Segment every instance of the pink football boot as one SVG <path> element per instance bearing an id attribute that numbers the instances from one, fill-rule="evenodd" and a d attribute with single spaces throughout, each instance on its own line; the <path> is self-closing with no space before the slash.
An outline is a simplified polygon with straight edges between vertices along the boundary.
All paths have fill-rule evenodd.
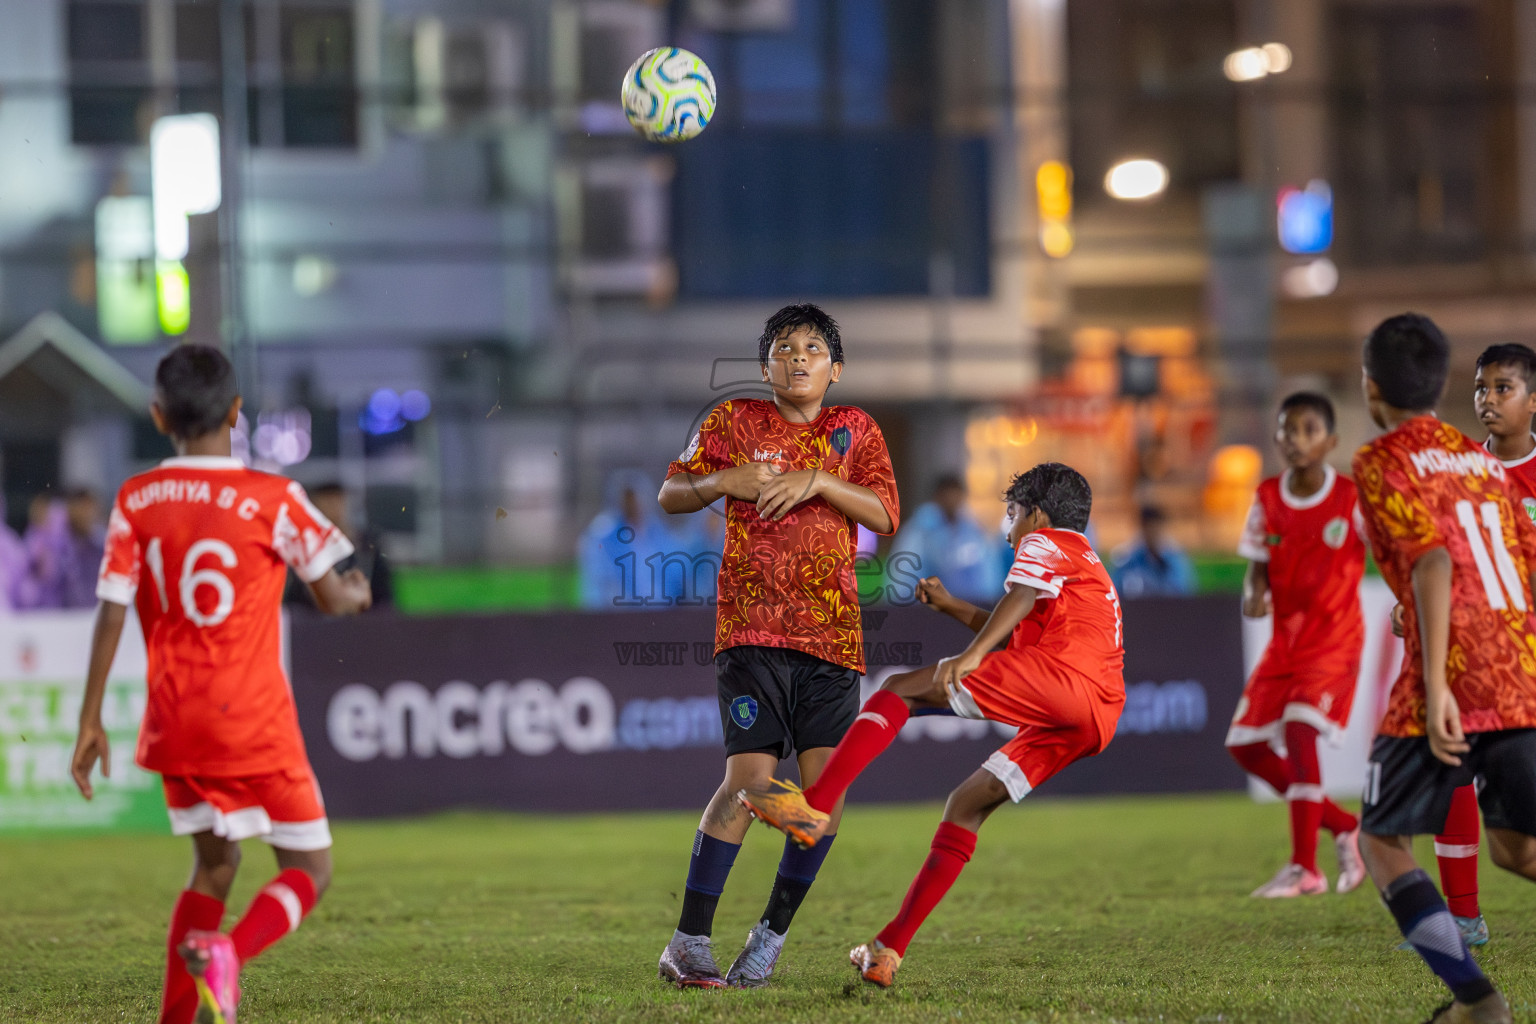
<path id="1" fill-rule="evenodd" d="M 196 1024 L 236 1024 L 236 1008 L 240 997 L 239 984 L 240 963 L 231 938 L 222 932 L 194 930 L 188 933 L 179 950 L 196 985 L 199 997 Z"/>

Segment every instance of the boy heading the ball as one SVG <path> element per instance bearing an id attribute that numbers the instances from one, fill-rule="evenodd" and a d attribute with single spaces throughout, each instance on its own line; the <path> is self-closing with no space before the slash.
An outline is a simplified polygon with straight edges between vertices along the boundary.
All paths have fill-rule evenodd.
<path id="1" fill-rule="evenodd" d="M 233 1021 L 239 994 L 238 974 L 242 965 L 298 926 L 329 884 L 331 836 L 318 788 L 309 765 L 281 655 L 280 604 L 289 567 L 310 586 L 319 607 L 330 614 L 352 614 L 370 605 L 370 587 L 358 570 L 339 576 L 333 567 L 352 552 L 352 545 L 309 501 L 297 482 L 248 469 L 231 454 L 230 434 L 241 408 L 232 365 L 216 348 L 184 344 L 158 363 L 152 416 L 157 428 L 173 440 L 177 456 L 124 482 L 112 510 L 97 592 L 99 600 L 72 774 L 85 799 L 92 798 L 91 772 L 97 761 L 109 775 L 109 749 L 101 718 L 104 688 L 130 603 L 136 606 L 148 653 L 148 695 L 136 753 L 139 766 L 162 775 L 173 834 L 192 836 L 195 857 L 191 881 L 174 906 L 169 931 L 160 1024 Z M 229 934 L 218 931 L 238 864 L 240 840 L 259 836 L 274 848 L 280 873 L 259 892 Z"/>
<path id="2" fill-rule="evenodd" d="M 1250 561 L 1244 580 L 1242 614 L 1253 619 L 1272 615 L 1273 634 L 1240 699 L 1225 744 L 1244 770 L 1268 783 L 1289 805 L 1292 848 L 1290 860 L 1253 897 L 1283 898 L 1326 893 L 1329 885 L 1317 866 L 1317 840 L 1320 826 L 1333 833 L 1339 869 L 1337 892 L 1351 892 L 1366 876 L 1358 850 L 1358 819 L 1324 795 L 1318 756 L 1319 737 L 1337 745 L 1346 729 L 1354 697 L 1364 634 L 1358 590 L 1364 569 L 1365 551 L 1354 483 L 1338 474 L 1325 460 L 1338 444 L 1333 406 L 1325 396 L 1301 391 L 1281 402 L 1275 443 L 1288 469 L 1260 483 L 1237 551 Z"/>
<path id="3" fill-rule="evenodd" d="M 1402 668 L 1372 746 L 1364 794 L 1362 851 L 1368 870 L 1407 940 L 1451 991 L 1454 998 L 1431 1019 L 1436 1022 L 1509 1022 L 1511 1009 L 1476 963 L 1444 900 L 1412 856 L 1413 835 L 1442 833 L 1456 789 L 1475 782 L 1494 864 L 1536 880 L 1536 657 L 1533 653 L 1532 572 L 1536 567 L 1536 528 L 1506 489 L 1507 470 L 1485 448 L 1433 416 L 1445 382 L 1450 346 L 1434 322 L 1413 313 L 1387 319 L 1372 332 L 1364 346 L 1364 392 L 1372 419 L 1387 432 L 1361 448 L 1354 457 L 1354 474 L 1373 551 L 1385 579 L 1404 608 L 1405 652 Z"/>
<path id="4" fill-rule="evenodd" d="M 936 577 L 921 581 L 922 601 L 964 623 L 978 634 L 964 651 L 933 666 L 890 677 L 866 703 L 816 781 L 802 792 L 746 789 L 739 796 L 758 818 L 817 849 L 849 784 L 887 748 L 916 708 L 949 708 L 960 716 L 1018 726 L 1018 733 L 950 794 L 929 854 L 894 919 L 870 941 L 854 948 L 849 956 L 866 981 L 888 988 L 914 935 L 957 878 L 974 851 L 980 825 L 1005 801 L 1018 801 L 1074 761 L 1101 752 L 1111 739 L 1124 704 L 1122 621 L 1118 597 L 1106 570 L 1084 536 L 1092 503 L 1089 484 L 1077 471 L 1058 463 L 1044 463 L 1016 477 L 1006 493 L 1010 541 L 1017 553 L 1002 598 L 991 612 L 951 596 Z"/>
<path id="5" fill-rule="evenodd" d="M 802 781 L 812 783 L 857 713 L 859 679 L 865 668 L 854 560 L 857 526 L 890 535 L 899 523 L 898 495 L 884 438 L 871 416 L 853 406 L 823 406 L 827 390 L 844 372 L 840 332 L 834 319 L 811 303 L 784 307 L 767 320 L 758 342 L 759 369 L 773 400 L 726 400 L 709 414 L 683 454 L 670 467 L 658 501 L 668 513 L 698 512 L 725 497 L 726 537 L 718 588 L 715 666 L 726 751 L 725 778 L 706 808 L 694 839 L 679 923 L 659 962 L 660 977 L 681 987 L 758 986 L 769 980 L 790 923 L 826 857 L 826 842 L 808 851 L 787 840 L 767 906 L 725 977 L 714 961 L 711 943 L 713 913 L 751 819 L 734 797 L 740 788 L 767 786 L 779 761 L 795 751 Z M 835 833 L 840 801 L 832 810 Z"/>

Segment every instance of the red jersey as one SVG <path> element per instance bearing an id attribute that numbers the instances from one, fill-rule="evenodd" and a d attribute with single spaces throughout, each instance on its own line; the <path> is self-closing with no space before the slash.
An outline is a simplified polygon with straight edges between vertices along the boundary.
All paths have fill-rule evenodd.
<path id="1" fill-rule="evenodd" d="M 1384 577 L 1405 610 L 1405 651 L 1402 668 L 1378 732 L 1389 736 L 1417 736 L 1426 734 L 1422 651 L 1411 574 L 1417 558 L 1438 547 L 1447 550 L 1453 566 L 1447 678 L 1458 705 L 1463 730 L 1470 733 L 1536 727 L 1536 623 L 1528 581 L 1531 567 L 1536 564 L 1536 528 L 1510 498 L 1504 467 L 1472 439 L 1430 415 L 1410 419 L 1361 448 L 1354 457 L 1354 473 L 1373 550 Z"/>
<path id="2" fill-rule="evenodd" d="M 1510 461 L 1500 460 L 1507 474 L 1506 485 L 1510 491 L 1511 497 L 1536 523 L 1536 449 L 1522 458 Z M 1484 441 L 1484 448 L 1492 452 L 1492 438 Z"/>
<path id="3" fill-rule="evenodd" d="M 778 521 L 760 519 L 754 502 L 727 497 L 724 554 L 718 581 L 716 653 L 735 646 L 754 645 L 795 649 L 860 672 L 865 671 L 861 612 L 854 569 L 856 523 L 818 496 L 794 507 Z M 680 473 L 701 475 L 752 462 L 771 462 L 783 472 L 814 468 L 874 491 L 888 511 L 893 533 L 899 518 L 898 498 L 888 451 L 879 428 L 868 414 L 853 406 L 826 406 L 812 423 L 786 421 L 771 400 L 724 401 L 710 413 L 681 457 L 669 465 L 667 477 Z"/>
<path id="4" fill-rule="evenodd" d="M 231 457 L 179 457 L 127 480 L 119 491 L 111 513 L 97 593 L 102 601 L 135 606 L 145 637 L 148 663 L 148 699 L 138 743 L 137 762 L 145 769 L 167 775 L 238 776 L 268 773 L 306 765 L 306 755 L 281 655 L 280 606 L 288 566 L 305 582 L 314 582 L 352 552 L 352 545 L 310 502 L 296 481 L 247 469 Z"/>
<path id="5" fill-rule="evenodd" d="M 1007 645 L 1009 649 L 1031 648 L 1123 698 L 1123 634 L 1120 601 L 1106 569 L 1083 535 L 1071 530 L 1049 528 L 1029 533 L 1021 542 L 1004 586 L 1008 590 L 1021 583 L 1037 590 L 1037 599 L 1030 613 L 1015 628 Z"/>
<path id="6" fill-rule="evenodd" d="M 1330 657 L 1343 648 L 1358 653 L 1365 637 L 1358 590 L 1365 566 L 1365 546 L 1355 484 L 1326 465 L 1324 482 L 1318 492 L 1300 499 L 1288 491 L 1291 471 L 1260 483 L 1237 550 L 1245 558 L 1267 564 L 1275 636 L 1295 658 Z"/>

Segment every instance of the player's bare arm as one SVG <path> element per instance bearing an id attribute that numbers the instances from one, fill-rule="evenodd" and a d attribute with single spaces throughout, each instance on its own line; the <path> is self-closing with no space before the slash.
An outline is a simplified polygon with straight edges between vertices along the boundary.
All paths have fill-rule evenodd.
<path id="1" fill-rule="evenodd" d="M 1259 561 L 1250 561 L 1243 580 L 1242 614 L 1249 618 L 1262 618 L 1270 614 L 1271 606 L 1267 563 Z"/>
<path id="2" fill-rule="evenodd" d="M 309 586 L 317 606 L 324 614 L 335 616 L 345 616 L 357 614 L 371 607 L 372 601 L 371 586 L 366 576 L 358 569 L 354 568 L 344 573 L 338 573 L 333 569 Z"/>
<path id="3" fill-rule="evenodd" d="M 82 795 L 88 800 L 94 795 L 89 775 L 97 761 L 101 762 L 103 776 L 110 777 L 110 755 L 108 738 L 101 722 L 101 712 L 108 675 L 115 655 L 126 617 L 127 606 L 107 601 L 100 601 L 98 607 L 92 639 L 86 686 L 81 708 L 79 732 L 71 763 L 71 774 Z"/>
<path id="4" fill-rule="evenodd" d="M 763 486 L 757 501 L 759 516 L 773 520 L 780 519 L 796 506 L 817 496 L 824 498 L 832 507 L 861 525 L 879 534 L 893 533 L 893 522 L 884 504 L 872 489 L 846 481 L 839 477 L 818 469 L 790 471 L 776 477 Z"/>
<path id="5" fill-rule="evenodd" d="M 978 667 L 983 657 L 1006 641 L 1014 629 L 1032 610 L 1038 594 L 1035 588 L 1022 584 L 1015 584 L 999 602 L 967 648 L 958 655 L 940 661 L 935 674 L 935 683 L 947 693 L 952 693 L 959 682 Z"/>
<path id="6" fill-rule="evenodd" d="M 1460 765 L 1460 755 L 1471 749 L 1462 732 L 1458 706 L 1447 681 L 1452 563 L 1448 550 L 1436 547 L 1424 553 L 1413 566 L 1412 577 L 1421 643 L 1426 701 L 1426 729 L 1431 750 L 1436 758 L 1450 765 Z"/>
<path id="7" fill-rule="evenodd" d="M 700 511 L 724 495 L 746 501 L 757 501 L 764 485 L 780 475 L 778 470 L 769 462 L 752 462 L 701 475 L 678 473 L 668 478 L 663 484 L 658 496 L 659 506 L 670 515 Z"/>
<path id="8" fill-rule="evenodd" d="M 950 593 L 937 576 L 921 579 L 916 590 L 919 601 L 956 619 L 974 632 L 979 632 L 986 622 L 990 614 L 988 610 L 956 597 Z"/>

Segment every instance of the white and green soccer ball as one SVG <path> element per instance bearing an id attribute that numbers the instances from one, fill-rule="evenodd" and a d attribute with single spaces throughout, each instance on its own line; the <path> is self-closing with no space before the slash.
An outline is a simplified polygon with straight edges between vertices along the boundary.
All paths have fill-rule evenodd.
<path id="1" fill-rule="evenodd" d="M 708 124 L 714 113 L 717 92 L 713 76 L 704 61 L 690 51 L 674 47 L 660 47 L 643 54 L 627 71 L 622 86 L 622 103 L 627 119 L 648 140 L 664 142 L 681 142 L 697 136 Z"/>

